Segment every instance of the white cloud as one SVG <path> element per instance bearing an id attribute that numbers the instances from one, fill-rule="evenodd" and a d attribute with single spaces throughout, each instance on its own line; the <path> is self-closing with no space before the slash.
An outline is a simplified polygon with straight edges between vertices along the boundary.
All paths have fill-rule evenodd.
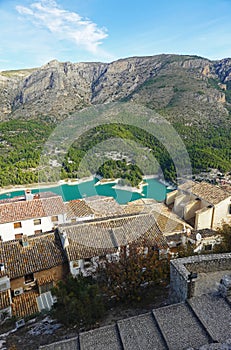
<path id="1" fill-rule="evenodd" d="M 32 3 L 29 7 L 21 6 L 15 6 L 18 13 L 30 20 L 36 25 L 47 29 L 59 39 L 62 40 L 69 40 L 73 42 L 78 46 L 94 54 L 100 53 L 99 47 L 102 42 L 108 35 L 105 28 L 99 28 L 96 23 L 92 22 L 91 20 L 82 18 L 78 13 L 68 11 L 63 9 L 53 0 L 43 0 Z"/>

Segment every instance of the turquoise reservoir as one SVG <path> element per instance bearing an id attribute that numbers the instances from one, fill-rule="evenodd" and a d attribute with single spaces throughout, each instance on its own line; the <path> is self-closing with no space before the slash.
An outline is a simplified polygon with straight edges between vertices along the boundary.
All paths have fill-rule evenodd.
<path id="1" fill-rule="evenodd" d="M 50 191 L 60 195 L 62 195 L 64 201 L 68 201 L 76 199 L 98 195 L 111 196 L 115 198 L 118 203 L 123 204 L 136 200 L 140 198 L 150 198 L 154 199 L 158 201 L 165 201 L 166 193 L 171 191 L 166 188 L 166 186 L 161 183 L 156 179 L 152 178 L 152 179 L 145 180 L 148 186 L 144 186 L 142 193 L 134 192 L 125 190 L 117 189 L 113 189 L 114 183 L 110 183 L 95 185 L 99 179 L 94 179 L 90 181 L 83 182 L 79 184 L 64 184 L 53 187 L 42 188 L 40 189 L 32 189 L 32 193 L 45 192 Z M 0 199 L 11 198 L 25 194 L 23 190 L 19 191 L 14 191 L 6 193 L 0 195 Z"/>

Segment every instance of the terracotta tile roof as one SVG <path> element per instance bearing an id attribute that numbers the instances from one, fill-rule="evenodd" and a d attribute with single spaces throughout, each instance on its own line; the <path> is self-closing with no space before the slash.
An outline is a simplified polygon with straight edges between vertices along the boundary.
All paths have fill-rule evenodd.
<path id="1" fill-rule="evenodd" d="M 231 196 L 231 193 L 224 190 L 221 187 L 210 184 L 206 182 L 201 182 L 199 183 L 191 181 L 188 181 L 178 187 L 181 191 L 189 192 L 202 199 L 203 199 L 209 203 L 215 205 Z"/>
<path id="2" fill-rule="evenodd" d="M 79 217 L 84 217 L 88 216 L 93 215 L 93 211 L 87 204 L 84 200 L 74 200 L 67 202 L 65 205 L 66 210 L 67 218 L 68 219 Z"/>
<path id="3" fill-rule="evenodd" d="M 36 299 L 39 294 L 33 291 L 25 293 L 24 293 L 18 296 L 14 297 L 11 305 L 12 307 L 12 316 L 23 317 L 31 315 L 38 313 L 39 311 L 37 303 L 37 299 Z"/>
<path id="4" fill-rule="evenodd" d="M 9 307 L 11 303 L 11 300 L 10 295 L 8 289 L 7 291 L 4 291 L 0 292 L 0 310 L 3 310 Z"/>
<path id="5" fill-rule="evenodd" d="M 124 214 L 123 207 L 117 203 L 115 199 L 113 197 L 101 196 L 91 196 L 93 197 L 88 197 L 84 199 L 84 200 L 88 206 L 93 212 L 96 218 L 97 217 L 107 217 L 119 215 Z"/>
<path id="6" fill-rule="evenodd" d="M 16 197 L 16 199 L 0 200 L 0 224 L 19 221 L 34 218 L 39 218 L 44 217 L 61 214 L 65 213 L 65 207 L 61 196 L 59 196 L 53 193 L 41 194 L 39 199 L 37 195 L 33 200 L 27 200 L 23 197 Z"/>
<path id="7" fill-rule="evenodd" d="M 54 277 L 52 274 L 50 275 L 38 278 L 37 279 L 37 285 L 40 286 L 41 286 L 45 284 L 50 283 L 54 281 Z"/>
<path id="8" fill-rule="evenodd" d="M 85 258 L 104 255 L 116 252 L 118 247 L 129 244 L 140 245 L 146 244 L 147 245 L 157 246 L 161 249 L 166 248 L 167 244 L 165 238 L 160 231 L 153 216 L 148 214 L 142 214 L 144 215 L 127 216 L 88 222 L 71 225 L 60 225 L 59 229 L 61 234 L 65 232 L 68 238 L 69 245 L 66 249 L 70 261 Z"/>
<path id="9" fill-rule="evenodd" d="M 4 242 L 0 242 L 0 255 L 3 262 L 6 270 L 8 274 L 11 279 L 26 275 L 27 274 L 52 268 L 61 264 L 66 261 L 65 255 L 62 249 L 61 243 L 58 236 L 53 233 L 43 234 L 36 236 L 28 237 L 28 247 L 23 247 L 19 240 L 8 241 Z"/>
<path id="10" fill-rule="evenodd" d="M 145 199 L 138 199 L 138 200 L 131 202 L 124 206 L 124 211 L 127 213 L 149 213 L 153 215 L 160 230 L 165 234 L 182 231 L 184 227 L 190 226 L 186 223 L 179 217 L 168 208 L 165 204 L 156 202 L 155 200 Z"/>

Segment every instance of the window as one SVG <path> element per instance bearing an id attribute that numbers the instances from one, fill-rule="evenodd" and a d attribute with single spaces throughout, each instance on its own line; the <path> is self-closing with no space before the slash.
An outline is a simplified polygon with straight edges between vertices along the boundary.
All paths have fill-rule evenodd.
<path id="1" fill-rule="evenodd" d="M 14 225 L 14 229 L 21 228 L 22 226 L 21 222 L 15 222 Z"/>
<path id="2" fill-rule="evenodd" d="M 42 232 L 41 228 L 40 230 L 35 230 L 34 233 L 35 235 L 43 233 Z"/>
<path id="3" fill-rule="evenodd" d="M 34 276 L 32 272 L 31 274 L 29 274 L 25 275 L 25 284 L 26 284 L 30 283 L 34 281 Z"/>
<path id="4" fill-rule="evenodd" d="M 74 217 L 72 220 L 71 218 L 71 223 L 76 223 L 76 219 Z"/>
<path id="5" fill-rule="evenodd" d="M 15 239 L 18 240 L 22 238 L 23 234 L 24 233 L 18 233 L 20 234 L 15 234 Z"/>
<path id="6" fill-rule="evenodd" d="M 51 219 L 52 222 L 58 222 L 58 216 L 52 216 Z"/>
<path id="7" fill-rule="evenodd" d="M 204 246 L 205 251 L 211 251 L 212 249 L 212 244 L 207 244 L 209 245 L 205 245 L 205 248 Z"/>
<path id="8" fill-rule="evenodd" d="M 228 214 L 231 215 L 231 203 L 228 208 Z"/>
<path id="9" fill-rule="evenodd" d="M 34 225 L 41 225 L 41 219 L 34 219 L 33 222 L 34 220 Z"/>

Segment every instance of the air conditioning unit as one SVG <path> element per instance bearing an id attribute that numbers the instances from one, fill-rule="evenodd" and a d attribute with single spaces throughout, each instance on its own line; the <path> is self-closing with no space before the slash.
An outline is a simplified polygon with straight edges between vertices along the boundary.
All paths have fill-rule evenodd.
<path id="1" fill-rule="evenodd" d="M 14 296 L 17 296 L 22 294 L 23 292 L 23 288 L 21 287 L 22 288 L 15 289 L 13 292 Z"/>

